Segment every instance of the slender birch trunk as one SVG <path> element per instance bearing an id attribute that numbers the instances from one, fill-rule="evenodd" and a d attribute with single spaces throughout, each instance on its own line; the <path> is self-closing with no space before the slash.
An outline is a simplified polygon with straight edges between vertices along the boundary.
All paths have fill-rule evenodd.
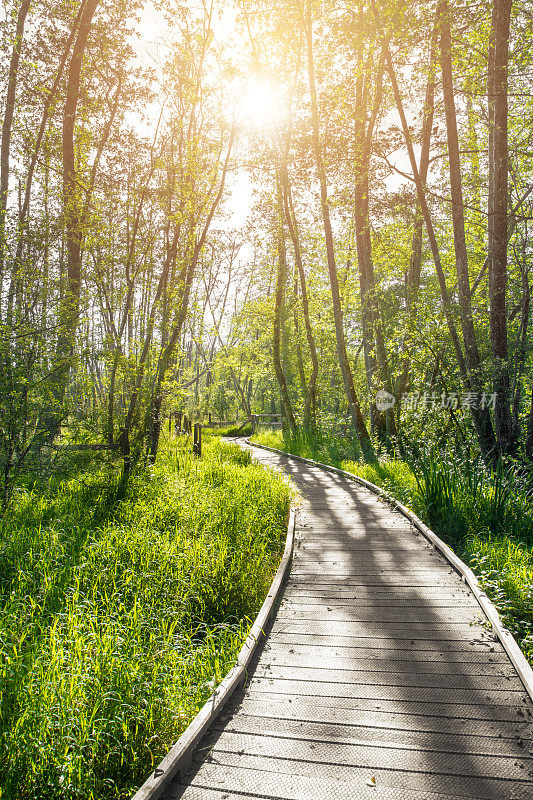
<path id="1" fill-rule="evenodd" d="M 7 85 L 0 151 L 0 297 L 1 299 L 4 273 L 6 222 L 9 188 L 10 159 L 11 139 L 15 105 L 16 90 L 18 78 L 18 72 L 26 19 L 29 10 L 30 0 L 22 0 L 18 14 L 15 35 L 10 62 Z"/>
<path id="2" fill-rule="evenodd" d="M 307 42 L 308 68 L 308 76 L 311 99 L 314 153 L 320 188 L 321 206 L 325 235 L 327 259 L 334 318 L 338 361 L 351 414 L 365 460 L 371 462 L 375 460 L 375 452 L 364 421 L 354 383 L 347 352 L 344 331 L 342 310 L 329 207 L 326 173 L 321 149 L 317 96 L 314 69 L 313 46 L 310 0 L 307 0 L 306 17 L 304 24 Z"/>
<path id="3" fill-rule="evenodd" d="M 272 348 L 274 369 L 280 392 L 283 409 L 292 435 L 297 435 L 298 427 L 294 414 L 281 359 L 282 318 L 283 312 L 283 298 L 287 275 L 285 236 L 282 213 L 282 189 L 280 176 L 276 174 L 277 196 L 277 275 L 275 295 Z"/>
<path id="4" fill-rule="evenodd" d="M 490 339 L 495 372 L 494 387 L 496 394 L 495 420 L 496 434 L 502 452 L 512 452 L 516 446 L 517 432 L 512 420 L 507 323 L 507 259 L 508 237 L 508 173 L 509 169 L 508 146 L 508 66 L 511 0 L 494 0 L 492 11 L 491 36 L 488 65 L 489 145 L 488 226 L 488 255 L 490 310 Z"/>
<path id="5" fill-rule="evenodd" d="M 438 13 L 440 28 L 440 51 L 443 93 L 446 121 L 451 198 L 452 204 L 452 218 L 460 317 L 465 349 L 465 357 L 471 388 L 481 397 L 484 386 L 481 360 L 473 321 L 467 249 L 466 242 L 460 154 L 454 94 L 451 55 L 450 9 L 446 0 L 442 0 L 439 5 Z M 475 408 L 476 425 L 483 440 L 483 449 L 489 452 L 497 448 L 489 410 L 487 406 Z"/>

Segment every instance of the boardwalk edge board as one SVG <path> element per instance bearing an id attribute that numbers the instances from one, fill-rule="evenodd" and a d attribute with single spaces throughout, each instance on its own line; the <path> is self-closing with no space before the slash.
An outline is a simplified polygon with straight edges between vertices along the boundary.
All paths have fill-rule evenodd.
<path id="1" fill-rule="evenodd" d="M 434 533 L 411 511 L 385 490 L 363 478 L 342 469 L 253 442 L 246 438 L 246 443 L 253 447 L 262 449 L 335 473 L 359 483 L 391 504 L 413 523 L 416 528 L 422 533 L 445 558 L 469 587 L 488 620 L 515 668 L 529 696 L 533 699 L 533 670 L 510 632 L 504 627 L 496 607 L 481 588 L 473 571 L 453 552 L 449 546 Z"/>
<path id="2" fill-rule="evenodd" d="M 248 677 L 248 666 L 265 636 L 265 629 L 273 615 L 292 561 L 295 529 L 295 509 L 291 506 L 283 555 L 280 563 L 263 604 L 241 649 L 234 666 L 228 673 L 165 757 L 130 800 L 156 800 L 167 787 L 169 782 L 179 774 L 181 779 L 190 766 L 193 752 L 197 744 L 221 712 L 224 706 L 236 690 L 244 685 Z"/>

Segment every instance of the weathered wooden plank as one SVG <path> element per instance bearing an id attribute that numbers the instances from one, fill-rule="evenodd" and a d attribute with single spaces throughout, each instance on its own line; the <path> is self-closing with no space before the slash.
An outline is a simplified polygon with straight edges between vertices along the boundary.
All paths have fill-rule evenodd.
<path id="1" fill-rule="evenodd" d="M 365 744 L 331 743 L 318 740 L 305 740 L 277 735 L 269 735 L 248 733 L 244 735 L 225 729 L 216 740 L 212 751 L 213 755 L 223 752 L 285 759 L 310 761 L 320 764 L 332 764 L 351 767 L 355 766 L 372 767 L 378 758 L 381 769 L 394 769 L 424 773 L 428 771 L 429 762 L 434 773 L 461 776 L 478 776 L 519 781 L 528 780 L 533 777 L 533 758 L 498 754 L 486 755 L 462 751 L 457 745 L 448 753 L 432 750 L 427 746 L 418 749 L 412 746 L 389 743 L 380 740 Z"/>
<path id="2" fill-rule="evenodd" d="M 281 758 L 273 759 L 269 757 L 218 751 L 209 757 L 217 763 L 206 763 L 202 769 L 202 778 L 206 785 L 223 788 L 228 786 L 251 794 L 258 789 L 270 796 L 275 796 L 275 787 L 281 784 L 284 776 L 292 776 L 308 793 L 302 793 L 298 796 L 303 800 L 320 797 L 327 797 L 336 800 L 339 791 L 338 782 L 351 787 L 351 799 L 359 800 L 360 790 L 367 785 L 369 779 L 374 778 L 377 786 L 394 790 L 398 792 L 403 789 L 414 791 L 440 792 L 448 798 L 454 795 L 472 800 L 531 800 L 531 783 L 504 778 L 488 778 L 481 776 L 447 775 L 434 772 L 431 767 L 431 758 L 427 758 L 427 772 L 417 772 L 382 768 L 377 757 L 377 766 L 351 766 Z M 325 795 L 317 794 L 320 786 L 329 787 Z"/>
<path id="3" fill-rule="evenodd" d="M 518 716 L 517 712 L 523 710 L 511 707 L 452 705 L 413 703 L 406 705 L 399 701 L 374 702 L 370 701 L 353 701 L 348 708 L 343 706 L 343 701 L 332 698 L 329 703 L 302 698 L 289 702 L 262 695 L 260 699 L 249 695 L 238 706 L 238 713 L 256 718 L 307 722 L 368 730 L 371 737 L 375 728 L 392 731 L 405 731 L 450 734 L 459 737 L 466 735 L 501 740 L 521 741 L 530 751 L 533 734 L 533 718 Z"/>
<path id="4" fill-rule="evenodd" d="M 298 569 L 306 568 L 310 572 L 317 566 L 334 564 L 340 567 L 348 566 L 350 569 L 355 566 L 387 569 L 392 567 L 413 570 L 417 569 L 432 568 L 440 569 L 442 565 L 438 555 L 433 551 L 413 553 L 397 549 L 388 550 L 381 548 L 365 549 L 358 551 L 331 551 L 323 554 L 318 551 L 307 551 L 297 550 L 294 557 L 294 567 Z"/>
<path id="5" fill-rule="evenodd" d="M 352 646 L 340 645 L 338 640 L 333 639 L 330 644 L 323 645 L 286 637 L 281 640 L 279 636 L 270 640 L 264 651 L 270 657 L 291 654 L 296 659 L 302 657 L 322 666 L 331 658 L 340 659 L 342 665 L 353 665 L 360 664 L 364 668 L 372 669 L 376 664 L 387 663 L 391 666 L 398 662 L 406 666 L 412 665 L 415 659 L 419 668 L 426 664 L 429 672 L 435 669 L 459 666 L 460 670 L 467 665 L 470 669 L 485 668 L 491 669 L 493 665 L 509 670 L 509 674 L 516 674 L 504 651 L 496 651 L 479 648 L 459 651 L 455 648 L 446 649 L 428 646 L 415 648 L 403 649 L 396 647 L 371 647 L 367 644 L 359 648 Z"/>
<path id="6" fill-rule="evenodd" d="M 238 800 L 250 800 L 250 796 L 257 800 L 309 800 L 316 797 L 326 800 L 389 800 L 465 800 L 464 794 L 460 796 L 414 790 L 403 787 L 390 788 L 385 786 L 375 785 L 368 786 L 365 780 L 356 785 L 338 780 L 324 780 L 300 776 L 295 777 L 283 774 L 277 776 L 255 770 L 237 778 L 243 787 L 244 795 L 226 787 L 231 781 L 230 775 L 226 779 L 223 769 L 216 770 L 216 766 L 210 765 L 202 777 L 197 777 L 194 783 L 179 787 L 172 793 L 167 795 L 168 800 Z M 251 793 L 247 790 L 252 789 L 260 785 L 262 793 Z M 472 796 L 471 800 L 478 800 Z"/>
<path id="7" fill-rule="evenodd" d="M 502 655 L 496 661 L 487 661 L 486 656 L 469 662 L 459 662 L 442 653 L 439 658 L 428 658 L 428 653 L 424 651 L 416 654 L 411 653 L 409 659 L 405 650 L 403 659 L 394 650 L 390 655 L 377 658 L 368 658 L 366 652 L 364 657 L 349 657 L 345 652 L 324 648 L 315 649 L 278 647 L 271 646 L 265 649 L 265 656 L 260 662 L 266 666 L 271 665 L 285 666 L 291 669 L 313 668 L 322 670 L 343 671 L 355 671 L 363 673 L 400 672 L 412 672 L 416 669 L 416 674 L 441 675 L 455 675 L 463 677 L 485 675 L 496 679 L 501 676 L 511 676 L 516 679 L 516 673 Z"/>
<path id="8" fill-rule="evenodd" d="M 533 723 L 533 717 L 524 703 L 522 697 L 517 696 L 515 702 L 507 702 L 499 703 L 493 699 L 488 700 L 470 695 L 470 699 L 477 702 L 454 702 L 453 696 L 448 696 L 445 702 L 434 699 L 420 699 L 418 693 L 409 699 L 402 692 L 396 697 L 359 698 L 355 697 L 348 698 L 340 696 L 308 695 L 289 696 L 273 692 L 264 691 L 248 694 L 243 703 L 252 698 L 262 707 L 270 713 L 270 709 L 279 709 L 283 706 L 289 711 L 295 708 L 299 714 L 304 709 L 310 710 L 323 709 L 330 713 L 330 719 L 359 719 L 359 715 L 369 714 L 379 720 L 381 714 L 398 714 L 402 716 L 433 718 L 444 720 L 493 721 L 499 733 L 499 724 L 503 722 L 516 725 L 517 735 L 521 735 L 522 725 Z"/>
<path id="9" fill-rule="evenodd" d="M 450 601 L 454 604 L 461 601 L 469 603 L 475 602 L 471 595 L 459 585 L 453 586 L 424 584 L 415 586 L 408 584 L 396 584 L 388 582 L 379 584 L 371 583 L 350 584 L 334 583 L 305 584 L 292 582 L 285 595 L 287 600 L 306 598 L 317 601 L 330 597 L 340 600 L 356 600 L 365 601 L 369 604 L 376 602 L 402 603 L 412 601 L 419 603 L 429 602 Z"/>
<path id="10" fill-rule="evenodd" d="M 393 572 L 389 577 L 382 574 L 366 573 L 364 578 L 354 575 L 323 575 L 316 572 L 316 578 L 298 576 L 292 572 L 290 586 L 295 588 L 306 587 L 310 589 L 335 587 L 348 589 L 352 588 L 375 589 L 383 592 L 394 590 L 403 591 L 412 590 L 418 587 L 423 590 L 448 588 L 454 590 L 460 590 L 464 585 L 453 571 L 447 571 L 442 578 L 433 575 L 425 580 L 423 574 L 418 573 L 413 576 L 395 576 Z"/>
<path id="11" fill-rule="evenodd" d="M 479 635 L 478 625 L 467 621 L 457 622 L 441 622 L 401 623 L 395 621 L 393 625 L 385 620 L 349 620 L 341 621 L 333 619 L 309 619 L 292 617 L 277 618 L 273 631 L 279 630 L 332 635 L 330 634 L 367 636 L 373 638 L 380 635 L 385 638 L 409 639 L 418 638 L 436 638 L 434 634 L 441 634 L 445 638 L 447 634 L 452 636 L 459 634 L 459 638 L 466 639 Z"/>
<path id="12" fill-rule="evenodd" d="M 443 651 L 450 653 L 465 654 L 501 653 L 508 661 L 507 655 L 500 644 L 487 635 L 484 628 L 476 638 L 466 639 L 458 634 L 455 636 L 449 635 L 445 638 L 440 634 L 430 637 L 412 639 L 409 636 L 400 640 L 393 636 L 377 636 L 371 637 L 321 633 L 305 632 L 292 632 L 281 629 L 270 633 L 269 641 L 273 643 L 287 643 L 291 645 L 299 644 L 309 646 L 314 643 L 318 646 L 341 647 L 346 649 L 388 651 L 392 650 L 416 652 L 420 650 L 437 653 Z"/>
<path id="13" fill-rule="evenodd" d="M 385 585 L 388 577 L 415 577 L 424 581 L 424 574 L 430 583 L 426 565 L 411 564 L 408 560 L 405 564 L 377 564 L 374 558 L 365 562 L 363 558 L 354 560 L 347 560 L 346 564 L 341 565 L 327 562 L 323 564 L 319 562 L 320 568 L 295 561 L 293 572 L 295 576 L 305 575 L 311 578 L 313 575 L 334 576 L 336 580 L 357 577 L 363 575 L 371 575 L 375 578 L 381 578 Z M 448 576 L 454 574 L 452 569 L 443 565 L 435 558 L 431 567 L 437 577 L 444 579 Z"/>
<path id="14" fill-rule="evenodd" d="M 428 731 L 410 728 L 366 727 L 359 725 L 334 724 L 327 721 L 310 721 L 270 718 L 240 713 L 224 725 L 218 723 L 214 729 L 220 732 L 224 731 L 241 736 L 254 736 L 258 735 L 280 737 L 298 740 L 304 743 L 315 743 L 343 745 L 382 747 L 387 748 L 401 747 L 415 750 L 451 754 L 492 756 L 518 759 L 521 764 L 524 759 L 529 761 L 529 768 L 533 767 L 533 762 L 530 750 L 526 749 L 523 739 L 513 736 L 507 738 L 491 736 L 481 736 L 477 733 L 468 733 L 463 730 L 461 735 L 440 730 Z"/>
<path id="15" fill-rule="evenodd" d="M 301 620 L 334 621 L 352 623 L 400 623 L 404 625 L 427 625 L 464 623 L 469 624 L 483 621 L 482 615 L 479 609 L 468 607 L 443 608 L 439 607 L 429 608 L 425 606 L 413 607 L 400 607 L 382 606 L 378 607 L 358 606 L 338 606 L 325 604 L 315 605 L 282 603 L 278 613 L 279 622 L 289 619 Z"/>
<path id="16" fill-rule="evenodd" d="M 406 540 L 404 534 L 400 532 L 393 537 L 389 536 L 384 539 L 381 534 L 371 541 L 366 536 L 356 540 L 352 538 L 339 540 L 335 537 L 318 540 L 306 538 L 304 539 L 297 537 L 295 553 L 297 558 L 314 558 L 327 559 L 333 557 L 346 556 L 352 559 L 377 557 L 382 556 L 414 558 L 435 555 L 439 558 L 433 546 L 422 540 Z"/>
<path id="17" fill-rule="evenodd" d="M 435 670 L 429 673 L 419 671 L 417 664 L 413 663 L 410 669 L 391 671 L 363 670 L 329 667 L 305 667 L 288 663 L 285 658 L 281 663 L 276 663 L 272 660 L 267 663 L 262 662 L 253 673 L 256 678 L 266 678 L 315 682 L 325 682 L 344 685 L 371 685 L 375 687 L 395 686 L 442 689 L 467 689 L 471 691 L 493 690 L 494 685 L 501 687 L 498 691 L 505 689 L 523 693 L 523 687 L 517 676 L 497 670 L 480 675 L 468 674 L 464 671 L 445 672 L 441 673 Z"/>
<path id="18" fill-rule="evenodd" d="M 295 678 L 278 678 L 258 677 L 254 676 L 250 683 L 250 690 L 258 692 L 264 691 L 292 697 L 303 696 L 321 696 L 369 699 L 402 699 L 407 702 L 411 699 L 423 700 L 427 702 L 458 703 L 471 703 L 473 699 L 503 705 L 515 705 L 528 698 L 519 690 L 503 688 L 494 688 L 493 682 L 491 688 L 475 689 L 442 688 L 402 684 L 391 685 L 337 683 L 330 681 L 321 681 L 299 680 Z"/>
<path id="19" fill-rule="evenodd" d="M 301 595 L 296 593 L 285 597 L 281 605 L 285 608 L 306 608 L 326 606 L 332 606 L 336 608 L 361 609 L 365 608 L 374 609 L 382 607 L 387 608 L 398 608 L 407 609 L 420 607 L 422 598 L 410 597 L 398 598 L 394 596 L 377 598 L 355 596 L 351 597 L 347 595 L 340 597 L 333 595 L 325 594 L 321 597 L 315 597 L 307 595 Z M 456 597 L 440 598 L 430 601 L 432 609 L 453 609 L 457 608 L 468 609 L 475 609 L 477 613 L 480 607 L 466 595 L 462 598 Z"/>
<path id="20" fill-rule="evenodd" d="M 417 571 L 428 571 L 434 568 L 438 571 L 442 567 L 436 554 L 422 555 L 410 558 L 408 554 L 399 554 L 395 555 L 383 553 L 379 550 L 377 554 L 369 555 L 369 550 L 353 558 L 348 555 L 322 559 L 317 557 L 295 555 L 294 566 L 295 574 L 304 571 L 309 572 L 326 570 L 330 572 L 334 567 L 336 572 L 342 573 L 356 569 L 356 573 L 363 570 L 384 571 L 398 570 L 402 574 L 406 571 L 410 573 Z"/>

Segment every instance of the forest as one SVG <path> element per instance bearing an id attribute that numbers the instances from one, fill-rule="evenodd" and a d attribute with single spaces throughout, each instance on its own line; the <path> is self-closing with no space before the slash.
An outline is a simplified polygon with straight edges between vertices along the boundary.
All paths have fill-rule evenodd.
<path id="1" fill-rule="evenodd" d="M 127 798 L 170 747 L 235 658 L 279 561 L 292 489 L 279 477 L 254 464 L 228 437 L 253 434 L 257 442 L 347 469 L 383 487 L 422 517 L 471 566 L 528 658 L 533 663 L 533 251 L 529 236 L 533 207 L 533 9 L 520 0 L 351 0 L 194 0 L 3 0 L 1 37 L 0 270 L 0 798 Z M 190 436 L 179 431 L 182 417 L 205 426 L 202 456 L 192 455 Z"/>

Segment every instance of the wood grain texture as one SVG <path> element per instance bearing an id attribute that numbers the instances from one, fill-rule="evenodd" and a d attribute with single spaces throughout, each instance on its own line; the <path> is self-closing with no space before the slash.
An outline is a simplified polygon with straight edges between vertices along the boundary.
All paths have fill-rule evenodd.
<path id="1" fill-rule="evenodd" d="M 366 800 L 373 797 L 383 800 L 531 800 L 533 796 L 533 704 L 504 648 L 494 636 L 472 591 L 433 545 L 404 516 L 369 491 L 344 477 L 282 455 L 253 448 L 256 459 L 289 475 L 301 495 L 292 570 L 279 609 L 246 687 L 237 695 L 196 751 L 194 766 L 184 781 L 173 781 L 162 796 L 168 800 L 243 800 L 247 797 L 287 800 Z"/>

